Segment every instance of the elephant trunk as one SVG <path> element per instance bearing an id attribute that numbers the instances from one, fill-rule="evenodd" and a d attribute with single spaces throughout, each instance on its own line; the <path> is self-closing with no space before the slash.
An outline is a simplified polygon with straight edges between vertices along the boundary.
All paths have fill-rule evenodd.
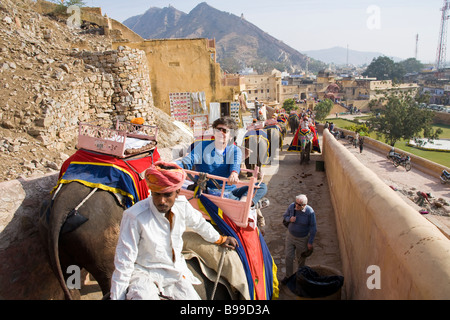
<path id="1" fill-rule="evenodd" d="M 50 217 L 49 226 L 49 237 L 48 248 L 51 266 L 58 279 L 63 290 L 64 294 L 66 300 L 72 300 L 72 297 L 68 288 L 66 284 L 60 262 L 59 253 L 59 238 L 62 226 L 67 218 L 68 213 L 59 211 L 52 208 Z"/>

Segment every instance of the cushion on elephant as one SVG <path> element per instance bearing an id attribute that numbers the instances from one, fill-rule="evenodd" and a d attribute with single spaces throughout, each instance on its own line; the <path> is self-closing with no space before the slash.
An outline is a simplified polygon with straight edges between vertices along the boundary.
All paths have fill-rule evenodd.
<path id="1" fill-rule="evenodd" d="M 206 241 L 199 235 L 192 231 L 186 231 L 183 235 L 184 246 L 183 247 L 183 253 L 187 259 L 193 256 L 198 257 L 207 267 L 216 271 L 217 273 L 222 252 L 222 248 Z M 244 271 L 241 260 L 235 250 L 228 250 L 225 257 L 223 266 L 221 276 L 227 280 L 231 286 L 237 290 L 246 301 L 250 299 L 248 284 L 245 272 Z"/>

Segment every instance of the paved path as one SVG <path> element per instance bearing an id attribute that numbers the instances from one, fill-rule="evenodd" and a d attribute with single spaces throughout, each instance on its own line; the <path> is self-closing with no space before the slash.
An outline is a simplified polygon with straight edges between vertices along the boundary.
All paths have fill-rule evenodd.
<path id="1" fill-rule="evenodd" d="M 310 163 L 301 165 L 299 153 L 286 151 L 294 135 L 288 134 L 284 141 L 284 146 L 279 157 L 279 171 L 273 175 L 265 175 L 264 180 L 268 185 L 268 192 L 266 196 L 270 199 L 271 203 L 269 207 L 262 210 L 266 223 L 265 240 L 278 268 L 278 280 L 284 279 L 285 273 L 285 239 L 287 230 L 282 223 L 282 216 L 286 210 L 288 205 L 294 201 L 296 194 L 306 194 L 309 200 L 308 204 L 316 211 L 317 231 L 314 243 L 314 252 L 306 261 L 307 266 L 320 265 L 330 267 L 342 273 L 341 260 L 334 214 L 325 171 L 316 171 L 316 160 L 322 161 L 321 154 L 312 154 Z M 288 291 L 286 286 L 280 285 L 280 300 L 296 298 Z M 320 145 L 322 145 L 320 136 Z"/>

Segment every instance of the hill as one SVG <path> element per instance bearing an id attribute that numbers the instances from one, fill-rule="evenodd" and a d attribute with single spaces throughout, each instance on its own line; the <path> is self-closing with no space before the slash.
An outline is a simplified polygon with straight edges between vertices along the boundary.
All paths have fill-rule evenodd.
<path id="1" fill-rule="evenodd" d="M 347 53 L 348 55 L 348 63 L 352 65 L 359 66 L 366 64 L 367 65 L 371 63 L 374 58 L 381 56 L 385 56 L 385 54 L 378 52 L 367 52 L 352 50 L 348 50 L 342 47 L 337 46 L 327 49 L 304 51 L 303 53 L 313 58 L 324 62 L 328 64 L 332 63 L 336 65 L 347 65 Z M 403 60 L 403 59 L 396 57 L 389 57 L 396 62 Z"/>
<path id="2" fill-rule="evenodd" d="M 127 19 L 122 23 L 144 38 L 149 39 L 180 38 L 204 38 L 215 39 L 216 45 L 217 60 L 223 69 L 229 72 L 237 72 L 246 67 L 252 67 L 260 73 L 264 73 L 275 68 L 281 71 L 295 72 L 306 68 L 307 57 L 301 53 L 268 34 L 243 18 L 236 15 L 218 10 L 204 2 L 199 4 L 187 14 L 178 10 L 171 6 L 164 8 L 158 8 L 152 7 L 143 14 Z M 307 68 L 312 71 L 317 71 L 325 67 L 324 63 L 311 59 Z"/>
<path id="3" fill-rule="evenodd" d="M 0 170 L 0 182 L 58 171 L 63 161 L 76 151 L 77 135 L 77 123 L 97 120 L 101 115 L 101 104 L 110 111 L 116 107 L 104 97 L 116 91 L 118 84 L 110 74 L 90 65 L 80 58 L 80 53 L 90 53 L 99 57 L 105 52 L 111 52 L 112 42 L 110 37 L 69 28 L 65 20 L 49 15 L 40 14 L 33 0 L 1 0 L 0 5 Z M 155 115 L 155 123 L 160 129 L 158 136 L 158 147 L 162 149 L 184 142 L 190 142 L 188 135 L 173 124 L 169 116 L 157 108 L 151 108 L 150 112 Z M 73 110 L 73 118 L 60 117 L 64 110 Z M 106 87 L 101 87 L 100 82 L 110 82 Z M 183 139 L 179 142 L 173 139 Z"/>

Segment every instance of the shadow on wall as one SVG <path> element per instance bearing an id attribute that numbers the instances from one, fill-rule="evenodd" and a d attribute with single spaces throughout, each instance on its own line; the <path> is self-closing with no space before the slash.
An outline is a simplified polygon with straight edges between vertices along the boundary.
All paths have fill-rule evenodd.
<path id="1" fill-rule="evenodd" d="M 0 261 L 0 300 L 38 300 L 63 299 L 61 288 L 49 265 L 46 253 L 41 243 L 38 230 L 39 210 L 44 199 L 50 200 L 50 190 L 56 185 L 58 174 L 50 174 L 42 177 L 9 181 L 0 183 Z"/>

